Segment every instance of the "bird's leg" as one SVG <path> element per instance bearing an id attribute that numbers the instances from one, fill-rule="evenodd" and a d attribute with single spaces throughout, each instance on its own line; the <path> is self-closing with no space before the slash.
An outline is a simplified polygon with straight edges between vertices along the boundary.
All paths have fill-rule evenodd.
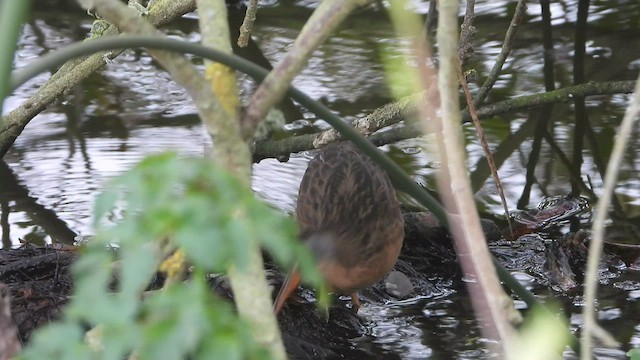
<path id="1" fill-rule="evenodd" d="M 294 266 L 282 285 L 276 298 L 274 304 L 274 313 L 278 314 L 281 309 L 286 301 L 291 295 L 295 290 L 300 282 L 300 275 L 297 269 L 297 266 Z"/>
<path id="2" fill-rule="evenodd" d="M 361 306 L 361 302 L 356 292 L 352 292 L 354 293 L 351 293 L 352 304 L 354 313 L 356 313 L 356 315 L 358 311 Z"/>

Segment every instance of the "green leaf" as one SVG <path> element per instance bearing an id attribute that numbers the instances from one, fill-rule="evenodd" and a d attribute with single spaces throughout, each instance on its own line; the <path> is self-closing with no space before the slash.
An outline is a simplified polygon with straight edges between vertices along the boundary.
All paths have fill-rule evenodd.
<path id="1" fill-rule="evenodd" d="M 141 292 L 143 292 L 148 286 L 148 284 L 155 274 L 160 261 L 160 255 L 157 249 L 159 245 L 148 243 L 136 246 L 126 246 L 122 247 L 120 286 L 119 289 L 122 295 L 127 301 L 135 302 Z"/>
<path id="2" fill-rule="evenodd" d="M 136 345 L 139 341 L 140 337 L 140 330 L 138 325 L 134 321 L 129 321 L 125 323 L 112 323 L 100 324 L 101 328 L 101 338 L 103 345 L 103 351 L 99 354 L 99 358 L 105 360 L 120 360 L 129 356 Z"/>
<path id="3" fill-rule="evenodd" d="M 548 359 L 556 357 L 562 354 L 563 349 L 569 344 L 568 325 L 564 319 L 559 319 L 555 314 L 556 312 L 534 307 L 528 313 L 517 337 L 514 341 L 514 345 L 513 349 L 517 349 L 518 353 L 516 357 L 520 359 Z M 547 306 L 553 307 L 554 304 L 547 303 Z"/>
<path id="4" fill-rule="evenodd" d="M 134 353 L 141 359 L 212 358 L 239 359 L 268 359 L 268 353 L 252 341 L 247 324 L 240 320 L 229 304 L 212 295 L 205 278 L 205 272 L 222 272 L 232 265 L 241 268 L 248 263 L 248 250 L 250 242 L 261 242 L 280 264 L 290 265 L 296 262 L 306 280 L 317 286 L 322 283 L 310 253 L 296 238 L 297 229 L 293 221 L 257 199 L 245 184 L 204 159 L 186 158 L 169 153 L 147 157 L 140 164 L 111 182 L 95 202 L 96 234 L 74 266 L 75 286 L 74 295 L 63 316 L 64 321 L 56 325 L 75 329 L 75 337 L 66 338 L 67 334 L 48 331 L 46 327 L 41 331 L 46 340 L 33 343 L 33 354 L 43 354 L 46 350 L 63 358 L 122 359 Z M 176 283 L 151 295 L 142 296 L 167 252 L 180 247 L 194 271 L 186 283 Z M 80 331 L 87 325 L 98 327 L 103 351 L 90 353 Z M 105 221 L 110 212 L 122 212 L 122 219 L 115 223 Z M 70 354 L 81 354 L 85 356 L 75 358 Z M 117 250 L 110 247 L 114 243 L 118 245 Z"/>
<path id="5" fill-rule="evenodd" d="M 34 335 L 29 346 L 20 354 L 19 359 L 91 359 L 89 347 L 82 343 L 84 332 L 79 324 L 68 322 L 60 322 L 45 327 L 37 331 Z"/>
<path id="6" fill-rule="evenodd" d="M 182 228 L 177 231 L 174 236 L 174 240 L 179 247 L 184 251 L 187 256 L 194 264 L 208 271 L 222 271 L 226 264 L 230 263 L 230 256 L 229 247 L 222 232 L 216 229 L 210 229 L 206 232 L 202 232 L 201 229 L 193 228 Z"/>
<path id="7" fill-rule="evenodd" d="M 97 196 L 94 205 L 94 213 L 93 226 L 98 227 L 100 223 L 106 216 L 110 212 L 111 212 L 116 205 L 116 203 L 119 198 L 118 194 L 114 191 L 105 191 Z"/>
<path id="8" fill-rule="evenodd" d="M 108 290 L 109 284 L 111 280 L 111 266 L 113 258 L 108 249 L 98 249 L 92 244 L 88 248 L 85 254 L 80 257 L 73 266 L 73 270 L 76 280 L 73 300 L 69 306 L 66 313 L 71 319 L 79 321 L 88 321 L 92 323 L 98 323 L 107 320 L 112 319 L 117 310 L 113 306 L 111 297 Z M 82 304 L 91 304 L 91 306 L 82 306 Z M 94 311 L 99 308 L 102 311 Z"/>

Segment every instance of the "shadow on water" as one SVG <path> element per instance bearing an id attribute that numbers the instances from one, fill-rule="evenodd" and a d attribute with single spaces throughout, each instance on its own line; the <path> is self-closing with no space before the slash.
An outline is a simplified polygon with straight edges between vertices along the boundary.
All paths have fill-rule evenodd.
<path id="1" fill-rule="evenodd" d="M 58 218 L 56 212 L 38 203 L 36 198 L 30 197 L 28 189 L 21 185 L 18 179 L 14 173 L 4 161 L 0 161 L 0 179 L 2 179 L 2 192 L 0 192 L 0 204 L 2 211 L 2 216 L 0 220 L 0 225 L 2 229 L 2 245 L 6 248 L 11 247 L 12 243 L 11 236 L 11 229 L 15 226 L 28 226 L 20 221 L 15 221 L 9 222 L 9 216 L 10 212 L 22 212 L 29 215 L 28 216 L 34 225 L 29 226 L 28 234 L 24 235 L 24 240 L 39 245 L 44 245 L 46 235 L 50 236 L 52 241 L 61 242 L 67 244 L 72 244 L 77 234 L 67 226 L 65 222 Z"/>
<path id="2" fill-rule="evenodd" d="M 19 240 L 71 243 L 76 235 L 91 235 L 91 202 L 107 180 L 125 171 L 147 154 L 171 149 L 193 155 L 203 155 L 211 145 L 188 97 L 144 52 L 128 51 L 36 117 L 19 137 L 0 166 L 0 222 L 3 248 L 19 246 Z M 572 101 L 501 114 L 482 121 L 493 151 L 511 208 L 530 209 L 550 195 L 580 194 L 595 202 L 602 186 L 602 174 L 613 144 L 615 130 L 629 99 L 623 94 L 577 98 Z M 489 103 L 586 82 L 636 79 L 640 65 L 640 3 L 592 1 L 587 13 L 583 1 L 543 2 L 530 4 L 525 22 L 520 29 L 512 54 L 488 99 Z M 434 274 L 420 297 L 387 303 L 373 292 L 363 294 L 371 301 L 362 309 L 363 333 L 354 335 L 346 345 L 381 358 L 450 358 L 471 359 L 488 357 L 461 281 Z M 352 16 L 328 42 L 317 51 L 293 84 L 351 121 L 392 100 L 381 63 L 382 51 L 396 57 L 406 52 L 403 41 L 397 40 L 385 13 L 367 8 Z M 622 348 L 599 354 L 605 358 L 623 358 L 624 351 L 640 345 L 640 294 L 639 265 L 634 254 L 640 244 L 640 145 L 636 130 L 624 161 L 609 226 L 606 265 L 599 282 L 600 323 L 621 342 Z M 570 232 L 589 227 L 586 219 L 535 235 L 525 235 L 514 243 L 494 242 L 492 250 L 515 276 L 540 298 L 556 298 L 569 316 L 574 331 L 581 326 L 581 288 L 565 289 L 551 282 L 544 264 L 549 247 Z M 81 11 L 61 9 L 61 1 L 50 1 L 51 7 L 38 9 L 23 30 L 16 57 L 17 68 L 47 52 L 83 38 L 90 29 L 92 19 Z M 280 60 L 316 4 L 312 1 L 282 2 L 261 7 L 251 47 L 242 54 L 264 65 Z M 286 164 L 270 158 L 253 165 L 253 188 L 259 196 L 287 213 L 294 212 L 298 185 L 313 152 L 293 154 Z M 510 19 L 504 7 L 513 8 L 513 1 L 485 2 L 477 6 L 475 53 L 470 63 L 484 79 L 494 61 Z M 481 212 L 501 224 L 503 210 L 471 124 L 464 124 L 472 182 Z M 424 186 L 433 190 L 437 161 L 420 147 L 433 139 L 420 140 L 410 139 L 382 147 Z M 282 104 L 289 124 L 280 136 L 292 136 L 328 128 L 327 124 L 289 101 Z M 10 111 L 31 96 L 50 74 L 42 74 L 6 100 L 5 111 Z M 189 15 L 165 31 L 198 42 L 197 22 Z M 256 85 L 244 78 L 241 83 L 242 98 L 246 100 Z M 423 14 L 428 7 L 428 1 L 414 5 Z"/>

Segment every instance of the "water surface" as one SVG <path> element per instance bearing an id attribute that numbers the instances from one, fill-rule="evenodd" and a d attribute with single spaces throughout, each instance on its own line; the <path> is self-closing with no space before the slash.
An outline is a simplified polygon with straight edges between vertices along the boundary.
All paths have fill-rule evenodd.
<path id="1" fill-rule="evenodd" d="M 17 246 L 20 239 L 51 241 L 72 234 L 63 230 L 64 224 L 76 234 L 91 235 L 92 201 L 107 181 L 130 168 L 146 155 L 168 150 L 199 156 L 205 153 L 212 145 L 187 95 L 143 52 L 129 50 L 33 119 L 4 158 L 16 179 L 6 177 L 0 195 L 4 247 Z M 294 85 L 350 121 L 392 100 L 381 61 L 382 53 L 398 56 L 406 52 L 403 39 L 397 39 L 384 11 L 362 10 L 347 20 L 337 34 L 315 52 L 308 65 L 294 81 Z M 424 296 L 393 305 L 374 304 L 363 307 L 363 316 L 369 320 L 367 335 L 352 341 L 355 347 L 375 347 L 384 358 L 447 358 L 470 359 L 488 357 L 471 311 L 461 291 Z M 636 79 L 640 65 L 640 3 L 621 1 L 592 1 L 587 31 L 585 79 L 597 81 Z M 619 269 L 608 269 L 600 291 L 600 321 L 623 344 L 619 350 L 598 349 L 602 358 L 623 358 L 624 351 L 640 345 L 640 275 L 623 263 Z M 531 3 L 512 53 L 488 101 L 492 102 L 544 91 L 541 19 L 539 6 Z M 36 10 L 21 34 L 15 64 L 19 68 L 46 53 L 83 38 L 93 20 L 80 11 Z M 253 36 L 268 59 L 275 63 L 284 55 L 317 2 L 308 1 L 265 3 L 260 12 Z M 293 212 L 300 180 L 312 153 L 293 154 L 286 164 L 270 158 L 253 165 L 253 188 L 258 195 L 285 212 Z M 509 1 L 487 1 L 477 4 L 475 54 L 471 64 L 483 80 L 499 52 L 510 17 L 514 3 Z M 577 4 L 576 0 L 552 4 L 556 87 L 564 87 L 572 84 L 573 43 Z M 628 95 L 593 96 L 586 100 L 587 113 L 602 151 L 608 156 L 614 132 L 630 99 Z M 536 181 L 527 205 L 532 207 L 545 196 L 569 193 L 569 171 L 545 143 L 535 171 Z M 640 143 L 637 126 L 627 151 L 616 193 L 627 216 L 640 215 Z M 509 205 L 514 209 L 523 191 L 528 156 L 533 148 L 530 139 L 523 141 L 499 168 Z M 421 151 L 414 139 L 384 147 L 405 165 L 421 183 L 431 186 L 437 163 L 432 155 Z M 556 291 L 530 268 L 511 268 L 538 296 L 559 298 L 568 313 L 574 330 L 581 326 L 581 296 Z M 552 134 L 559 147 L 571 155 L 574 129 L 574 106 L 570 103 L 554 105 L 550 117 Z M 490 143 L 495 145 L 524 125 L 539 109 L 504 114 L 483 122 Z M 479 208 L 488 216 L 502 216 L 503 210 L 493 184 L 489 180 L 477 194 Z M 6 113 L 25 101 L 51 74 L 42 74 L 15 92 L 5 102 Z M 302 116 L 286 127 L 292 133 L 328 128 L 328 124 L 301 108 Z M 588 145 L 584 152 L 583 177 L 598 195 L 603 184 Z M 169 28 L 168 32 L 198 41 L 197 24 L 192 15 Z M 472 126 L 465 125 L 471 171 L 482 154 Z M 638 232 L 622 231 L 618 236 L 628 242 L 640 244 Z M 241 84 L 244 100 L 253 92 L 254 84 L 244 79 Z M 420 13 L 425 13 L 429 3 L 418 1 L 412 3 Z M 64 223 L 50 221 L 50 210 Z"/>

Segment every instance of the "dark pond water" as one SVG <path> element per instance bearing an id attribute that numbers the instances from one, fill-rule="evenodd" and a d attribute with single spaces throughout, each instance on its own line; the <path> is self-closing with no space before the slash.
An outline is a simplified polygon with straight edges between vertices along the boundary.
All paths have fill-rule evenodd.
<path id="1" fill-rule="evenodd" d="M 74 234 L 91 235 L 92 201 L 106 181 L 128 169 L 146 155 L 169 149 L 198 156 L 212 146 L 187 95 L 143 53 L 128 51 L 31 121 L 4 159 L 9 167 L 3 167 L 0 195 L 3 247 L 17 246 L 20 239 L 48 242 L 73 238 Z M 316 51 L 305 70 L 294 80 L 294 85 L 351 121 L 392 100 L 380 59 L 382 51 L 397 57 L 405 51 L 402 41 L 396 39 L 386 15 L 382 11 L 363 10 L 349 19 L 336 36 Z M 368 320 L 367 335 L 353 340 L 353 347 L 376 347 L 383 358 L 487 358 L 470 309 L 459 290 L 417 297 L 397 304 L 366 304 L 361 315 Z M 600 81 L 636 79 L 640 65 L 640 2 L 619 0 L 615 1 L 592 1 L 587 30 L 585 79 Z M 626 350 L 640 346 L 640 267 L 617 261 L 602 272 L 599 303 L 601 324 L 622 343 L 618 349 L 597 349 L 601 358 L 623 358 Z M 488 102 L 544 91 L 541 12 L 538 4 L 531 3 L 506 67 Z M 37 9 L 22 33 L 15 64 L 19 68 L 49 51 L 84 38 L 93 20 L 80 11 Z M 268 59 L 274 62 L 282 57 L 317 2 L 304 0 L 296 2 L 271 2 L 262 6 L 253 36 Z M 293 154 L 286 164 L 269 158 L 253 166 L 253 189 L 262 198 L 286 212 L 294 211 L 298 185 L 312 153 Z M 471 61 L 483 80 L 499 51 L 514 5 L 511 1 L 482 1 L 477 6 L 475 54 Z M 571 86 L 577 0 L 552 3 L 556 87 Z M 630 98 L 626 95 L 605 95 L 586 98 L 586 111 L 604 158 L 608 157 L 614 131 Z M 533 207 L 546 196 L 570 193 L 570 172 L 545 143 L 535 170 L 536 180 L 525 206 Z M 635 127 L 616 190 L 622 211 L 631 218 L 640 216 L 640 128 Z M 561 291 L 548 284 L 536 269 L 534 253 L 526 265 L 516 264 L 510 267 L 520 281 L 542 298 L 557 298 L 570 315 L 571 326 L 576 330 L 581 324 L 581 294 Z M 499 170 L 510 207 L 515 209 L 525 187 L 527 160 L 532 150 L 531 139 L 518 139 Z M 433 185 L 434 158 L 415 147 L 423 142 L 410 139 L 385 147 L 423 183 Z M 495 147 L 540 113 L 540 109 L 503 114 L 483 122 L 489 142 Z M 575 107 L 571 103 L 554 105 L 549 115 L 556 144 L 567 154 L 572 154 Z M 477 192 L 478 206 L 486 216 L 498 216 L 504 212 L 490 180 Z M 581 176 L 599 194 L 602 183 L 590 145 L 585 148 Z M 640 245 L 638 222 L 609 222 L 616 240 Z M 42 74 L 14 93 L 5 102 L 6 113 L 27 99 L 50 74 Z M 301 109 L 302 116 L 286 127 L 292 133 L 328 128 L 327 124 Z M 195 17 L 186 17 L 167 31 L 194 41 L 199 39 Z M 466 124 L 470 169 L 474 170 L 482 155 L 472 127 Z M 513 246 L 494 245 L 494 250 L 512 255 L 520 254 Z M 417 0 L 411 3 L 423 14 L 429 3 Z M 245 99 L 255 86 L 244 80 L 242 88 Z M 543 244 L 550 239 L 532 239 Z"/>

